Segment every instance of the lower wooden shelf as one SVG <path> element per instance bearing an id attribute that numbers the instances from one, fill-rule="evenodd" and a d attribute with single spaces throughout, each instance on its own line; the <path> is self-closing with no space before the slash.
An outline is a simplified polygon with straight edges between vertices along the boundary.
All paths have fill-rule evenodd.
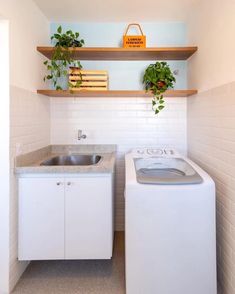
<path id="1" fill-rule="evenodd" d="M 98 91 L 78 90 L 74 91 L 66 90 L 37 90 L 37 93 L 40 94 L 51 97 L 85 97 L 89 98 L 100 97 L 152 97 L 152 95 L 143 90 L 112 90 Z M 164 94 L 165 97 L 187 97 L 192 95 L 197 94 L 197 90 L 167 90 Z"/>

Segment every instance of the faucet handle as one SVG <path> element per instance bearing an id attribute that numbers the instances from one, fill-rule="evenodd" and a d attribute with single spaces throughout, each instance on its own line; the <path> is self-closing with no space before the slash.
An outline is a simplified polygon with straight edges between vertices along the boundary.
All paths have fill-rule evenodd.
<path id="1" fill-rule="evenodd" d="M 78 131 L 78 140 L 85 139 L 86 139 L 87 136 L 84 134 L 82 134 L 82 130 L 80 128 Z"/>
<path id="2" fill-rule="evenodd" d="M 80 129 L 78 129 L 78 138 L 82 136 L 82 130 Z"/>

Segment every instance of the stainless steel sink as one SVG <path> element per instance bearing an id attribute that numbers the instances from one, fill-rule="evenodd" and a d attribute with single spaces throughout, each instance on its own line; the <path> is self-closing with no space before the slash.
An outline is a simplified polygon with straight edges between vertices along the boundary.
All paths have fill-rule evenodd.
<path id="1" fill-rule="evenodd" d="M 77 166 L 94 165 L 98 163 L 101 159 L 102 157 L 99 155 L 67 155 L 65 156 L 56 156 L 42 162 L 40 165 L 45 166 Z"/>

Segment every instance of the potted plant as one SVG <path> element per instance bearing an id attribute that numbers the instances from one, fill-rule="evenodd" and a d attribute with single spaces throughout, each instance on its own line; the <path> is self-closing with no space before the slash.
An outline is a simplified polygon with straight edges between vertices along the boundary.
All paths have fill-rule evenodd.
<path id="1" fill-rule="evenodd" d="M 73 59 L 72 55 L 73 51 L 72 48 L 81 47 L 85 44 L 83 39 L 78 40 L 79 34 L 78 32 L 73 33 L 70 29 L 64 33 L 62 32 L 62 28 L 63 27 L 59 26 L 56 33 L 52 35 L 51 39 L 54 43 L 55 49 L 52 56 L 51 60 L 45 60 L 44 64 L 49 72 L 44 78 L 44 81 L 51 80 L 54 87 L 58 90 L 62 90 L 61 82 L 61 78 L 67 77 L 68 71 L 68 67 L 72 66 L 81 69 L 82 67 L 79 61 Z M 81 81 L 78 81 L 76 87 L 80 87 Z"/>
<path id="2" fill-rule="evenodd" d="M 146 91 L 150 91 L 154 96 L 152 100 L 152 107 L 156 115 L 157 114 L 166 106 L 164 106 L 165 100 L 164 102 L 163 94 L 167 89 L 172 88 L 173 88 L 173 83 L 177 81 L 176 80 L 169 66 L 166 62 L 156 62 L 155 64 L 151 64 L 146 68 L 143 79 L 143 83 L 145 84 L 145 89 Z"/>

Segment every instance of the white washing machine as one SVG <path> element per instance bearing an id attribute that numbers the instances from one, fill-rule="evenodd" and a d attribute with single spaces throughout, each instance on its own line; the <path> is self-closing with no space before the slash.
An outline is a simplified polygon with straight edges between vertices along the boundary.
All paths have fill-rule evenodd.
<path id="1" fill-rule="evenodd" d="M 216 294 L 216 239 L 215 216 L 215 186 L 213 181 L 207 173 L 189 159 L 182 156 L 174 150 L 167 149 L 148 148 L 144 149 L 136 149 L 125 156 L 126 170 L 125 205 L 125 237 L 126 259 L 126 294 Z"/>

